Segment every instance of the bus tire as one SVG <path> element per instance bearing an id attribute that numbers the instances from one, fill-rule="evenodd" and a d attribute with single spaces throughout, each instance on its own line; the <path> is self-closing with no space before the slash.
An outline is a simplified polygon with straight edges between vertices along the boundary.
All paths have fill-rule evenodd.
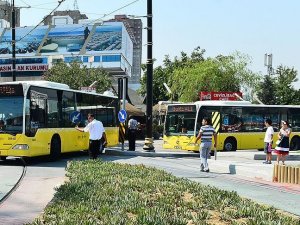
<path id="1" fill-rule="evenodd" d="M 50 155 L 50 161 L 55 161 L 59 159 L 61 154 L 61 140 L 59 136 L 60 135 L 54 135 L 52 138 L 51 142 Z"/>
<path id="2" fill-rule="evenodd" d="M 1 156 L 0 159 L 4 161 L 6 160 L 7 156 Z"/>
<path id="3" fill-rule="evenodd" d="M 295 151 L 300 149 L 300 138 L 299 136 L 295 136 L 291 139 L 290 144 L 290 149 L 291 151 Z"/>
<path id="4" fill-rule="evenodd" d="M 224 143 L 224 146 L 223 150 L 226 151 L 236 151 L 237 149 L 237 143 L 236 139 L 231 137 L 232 138 L 227 138 Z"/>

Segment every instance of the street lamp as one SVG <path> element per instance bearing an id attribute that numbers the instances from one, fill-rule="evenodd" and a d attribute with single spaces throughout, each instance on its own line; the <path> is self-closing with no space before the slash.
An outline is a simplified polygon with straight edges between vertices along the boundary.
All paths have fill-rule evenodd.
<path id="1" fill-rule="evenodd" d="M 152 136 L 152 116 L 153 94 L 153 65 L 152 50 L 153 46 L 152 37 L 152 17 L 153 19 L 152 10 L 152 0 L 147 0 L 147 63 L 146 61 L 147 67 L 147 94 L 146 99 L 147 103 L 146 112 L 146 134 L 145 143 L 143 147 L 144 150 L 150 151 L 154 151 L 153 141 Z"/>

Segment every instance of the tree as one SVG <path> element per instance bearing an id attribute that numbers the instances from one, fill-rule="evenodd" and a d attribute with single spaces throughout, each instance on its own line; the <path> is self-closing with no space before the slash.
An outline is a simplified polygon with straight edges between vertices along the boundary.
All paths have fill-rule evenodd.
<path id="1" fill-rule="evenodd" d="M 259 91 L 257 92 L 257 96 L 262 103 L 272 105 L 272 104 L 276 104 L 276 97 L 275 92 L 276 90 L 275 85 L 276 79 L 271 77 L 270 75 L 265 75 L 263 81 L 259 83 L 258 87 Z"/>
<path id="2" fill-rule="evenodd" d="M 198 47 L 193 50 L 190 57 L 185 52 L 181 52 L 181 57 L 175 57 L 173 62 L 167 54 L 163 61 L 163 65 L 158 67 L 154 68 L 153 73 L 153 102 L 155 105 L 158 101 L 165 100 L 169 100 L 172 96 L 169 96 L 163 84 L 165 82 L 168 86 L 172 86 L 173 79 L 170 79 L 173 75 L 174 70 L 181 68 L 185 68 L 192 65 L 194 63 L 205 60 L 204 57 L 205 50 Z M 146 81 L 147 75 L 146 66 L 142 64 L 143 74 L 144 74 L 141 80 L 141 87 L 138 92 L 142 95 L 146 95 Z M 176 91 L 172 98 L 178 98 Z"/>
<path id="3" fill-rule="evenodd" d="M 171 90 L 177 93 L 180 101 L 187 102 L 192 102 L 199 100 L 198 93 L 201 91 L 230 91 L 235 92 L 240 91 L 242 85 L 251 88 L 256 87 L 259 76 L 251 71 L 247 68 L 250 62 L 250 58 L 237 52 L 229 56 L 224 56 L 220 55 L 215 58 L 209 58 L 203 61 L 192 62 L 187 66 L 183 68 L 179 68 L 174 71 L 172 78 L 172 82 Z"/>
<path id="4" fill-rule="evenodd" d="M 296 102 L 297 98 L 296 94 L 297 94 L 296 90 L 294 89 L 292 84 L 297 81 L 298 81 L 297 76 L 297 71 L 293 68 L 289 68 L 285 66 L 281 65 L 279 66 L 278 66 L 276 70 L 277 80 L 275 87 L 276 103 L 285 105 L 288 104 L 299 104 L 300 102 Z"/>
<path id="5" fill-rule="evenodd" d="M 56 64 L 50 69 L 44 73 L 43 78 L 46 80 L 55 82 L 62 83 L 69 85 L 73 89 L 79 89 L 82 87 L 90 86 L 93 82 L 98 81 L 95 85 L 97 93 L 102 93 L 107 90 L 109 90 L 112 86 L 112 82 L 110 78 L 108 73 L 102 68 L 89 68 L 81 62 L 76 62 L 76 61 L 69 64 L 62 62 Z"/>
<path id="6" fill-rule="evenodd" d="M 298 72 L 293 68 L 289 68 L 285 66 L 281 65 L 277 67 L 274 78 L 272 78 L 268 75 L 265 76 L 263 82 L 262 80 L 258 86 L 257 92 L 260 99 L 265 104 L 279 104 L 283 105 L 290 104 L 300 104 L 300 91 L 295 89 L 292 84 L 297 81 L 297 76 Z"/>

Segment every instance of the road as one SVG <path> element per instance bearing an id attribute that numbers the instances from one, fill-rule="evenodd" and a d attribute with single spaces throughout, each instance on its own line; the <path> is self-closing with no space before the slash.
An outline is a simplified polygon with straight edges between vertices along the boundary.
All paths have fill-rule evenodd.
<path id="1" fill-rule="evenodd" d="M 240 195 L 260 203 L 266 204 L 291 213 L 300 216 L 300 186 L 277 184 L 256 179 L 247 178 L 229 174 L 213 168 L 214 164 L 210 160 L 212 173 L 206 173 L 200 172 L 199 163 L 199 158 L 195 157 L 183 157 L 179 158 L 173 157 L 153 157 L 131 156 L 116 156 L 102 155 L 101 158 L 106 161 L 135 164 L 142 164 L 166 170 L 176 176 L 186 178 L 204 184 L 215 186 L 219 188 L 231 191 L 235 191 Z M 65 182 L 65 169 L 68 161 L 75 160 L 85 160 L 88 156 L 76 155 L 65 157 L 57 162 L 48 162 L 38 161 L 28 166 L 26 175 L 18 188 L 0 207 L 0 224 L 21 224 L 31 221 L 41 213 L 46 206 L 51 200 L 55 192 L 54 188 Z M 16 180 L 21 173 L 21 167 L 17 165 L 13 159 L 6 162 L 0 162 L 0 193 L 5 193 Z M 231 154 L 235 156 L 235 161 L 244 161 L 250 167 L 253 160 L 253 153 L 237 153 L 224 154 L 224 159 L 227 160 L 234 158 Z M 222 154 L 219 154 L 219 160 L 222 160 Z M 255 166 L 252 170 L 259 168 Z M 259 161 L 259 165 L 266 166 L 261 164 Z"/>

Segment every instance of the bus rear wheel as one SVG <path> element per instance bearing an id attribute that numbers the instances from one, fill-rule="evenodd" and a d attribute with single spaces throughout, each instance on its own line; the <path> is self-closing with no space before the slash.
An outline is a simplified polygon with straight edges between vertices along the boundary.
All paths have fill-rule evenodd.
<path id="1" fill-rule="evenodd" d="M 50 155 L 50 159 L 51 161 L 55 161 L 59 159 L 61 154 L 61 141 L 58 135 L 54 135 L 52 138 L 51 143 Z"/>
<path id="2" fill-rule="evenodd" d="M 290 144 L 290 149 L 291 151 L 295 151 L 300 149 L 300 137 L 296 136 L 292 138 Z"/>
<path id="3" fill-rule="evenodd" d="M 235 139 L 233 138 L 227 138 L 225 141 L 223 150 L 226 151 L 236 151 L 237 149 L 237 143 Z"/>

